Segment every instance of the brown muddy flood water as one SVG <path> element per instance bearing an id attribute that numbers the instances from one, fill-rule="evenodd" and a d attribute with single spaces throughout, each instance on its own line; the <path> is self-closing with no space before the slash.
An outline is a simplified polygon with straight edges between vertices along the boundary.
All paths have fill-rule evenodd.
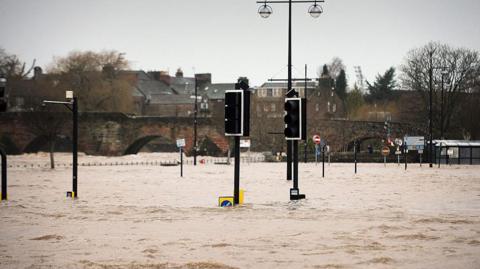
<path id="1" fill-rule="evenodd" d="M 293 185 L 285 180 L 285 163 L 242 163 L 241 186 L 245 191 L 245 204 L 234 208 L 217 208 L 217 197 L 233 193 L 233 166 L 208 164 L 184 166 L 184 178 L 179 177 L 179 167 L 151 166 L 123 166 L 79 167 L 79 200 L 65 199 L 65 192 L 71 189 L 71 171 L 69 167 L 62 167 L 52 170 L 35 166 L 48 162 L 48 155 L 41 154 L 9 157 L 9 164 L 22 166 L 9 168 L 9 201 L 0 203 L 0 268 L 467 268 L 480 268 L 480 166 L 443 166 L 439 169 L 410 164 L 407 171 L 395 164 L 358 164 L 358 174 L 354 175 L 354 164 L 332 164 L 326 167 L 326 178 L 321 178 L 321 164 L 300 164 L 300 191 L 308 196 L 306 200 L 289 202 L 289 188 Z M 94 161 L 174 159 L 177 155 L 143 154 L 118 158 L 80 156 L 80 162 Z M 61 154 L 56 156 L 60 162 L 69 160 L 69 155 Z"/>

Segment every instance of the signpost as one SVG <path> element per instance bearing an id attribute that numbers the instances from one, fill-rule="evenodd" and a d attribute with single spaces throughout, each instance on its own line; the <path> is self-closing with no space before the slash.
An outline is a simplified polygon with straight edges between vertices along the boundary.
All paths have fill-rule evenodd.
<path id="1" fill-rule="evenodd" d="M 318 160 L 318 156 L 320 153 L 320 147 L 321 139 L 320 135 L 316 134 L 317 135 L 314 135 L 312 139 L 315 144 L 315 162 L 317 166 Z"/>
<path id="2" fill-rule="evenodd" d="M 324 145 L 320 148 L 322 148 L 322 178 L 324 178 L 325 174 L 325 145 Z"/>
<path id="3" fill-rule="evenodd" d="M 390 150 L 388 146 L 384 146 L 381 151 L 381 152 L 384 157 L 384 166 L 386 166 L 386 157 L 389 155 L 390 151 Z"/>
<path id="4" fill-rule="evenodd" d="M 357 172 L 357 142 L 355 139 L 354 144 L 354 155 L 355 171 L 355 175 Z"/>
<path id="5" fill-rule="evenodd" d="M 183 177 L 183 149 L 185 146 L 185 139 L 177 139 L 176 142 L 178 149 L 179 147 L 180 155 L 180 176 Z"/>

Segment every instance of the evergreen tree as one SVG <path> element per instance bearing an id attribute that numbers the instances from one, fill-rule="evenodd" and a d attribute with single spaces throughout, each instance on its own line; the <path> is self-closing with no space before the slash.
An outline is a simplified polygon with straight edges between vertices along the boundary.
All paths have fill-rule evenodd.
<path id="1" fill-rule="evenodd" d="M 368 81 L 366 82 L 368 87 L 369 94 L 368 98 L 372 101 L 381 101 L 379 100 L 388 101 L 392 95 L 392 91 L 396 89 L 397 85 L 395 78 L 395 68 L 391 67 L 385 72 L 383 76 L 378 74 L 375 81 L 372 86 Z"/>
<path id="2" fill-rule="evenodd" d="M 341 70 L 337 78 L 336 77 L 335 88 L 336 92 L 342 101 L 346 101 L 345 100 L 347 96 L 347 83 L 345 71 L 342 68 Z"/>
<path id="3" fill-rule="evenodd" d="M 321 77 L 324 77 L 329 76 L 329 72 L 328 67 L 326 64 L 324 64 L 323 69 L 321 75 Z"/>
<path id="4" fill-rule="evenodd" d="M 364 100 L 363 95 L 361 91 L 357 86 L 355 83 L 353 90 L 347 93 L 346 104 L 347 115 L 349 119 L 355 118 L 356 115 L 358 111 L 364 104 Z"/>

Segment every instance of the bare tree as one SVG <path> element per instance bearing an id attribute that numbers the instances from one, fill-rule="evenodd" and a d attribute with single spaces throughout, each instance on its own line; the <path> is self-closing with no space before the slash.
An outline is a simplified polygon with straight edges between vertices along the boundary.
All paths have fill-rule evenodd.
<path id="1" fill-rule="evenodd" d="M 70 53 L 69 56 L 56 58 L 54 62 L 49 68 L 50 74 L 58 74 L 61 86 L 65 90 L 74 90 L 79 100 L 79 104 L 83 111 L 115 111 L 129 113 L 133 111 L 132 82 L 129 77 L 124 77 L 119 75 L 119 71 L 128 68 L 129 62 L 125 59 L 124 54 L 114 51 L 110 51 L 94 52 L 90 51 L 82 52 L 75 51 Z"/>
<path id="2" fill-rule="evenodd" d="M 59 108 L 46 107 L 44 112 L 32 112 L 27 118 L 27 124 L 31 133 L 38 137 L 43 138 L 48 143 L 48 147 L 50 156 L 50 164 L 51 170 L 55 168 L 54 154 L 55 150 L 55 144 L 57 139 L 62 133 L 66 131 L 67 124 L 69 117 L 70 113 L 61 113 Z"/>
<path id="3" fill-rule="evenodd" d="M 29 68 L 27 68 L 27 63 L 23 62 L 15 55 L 9 54 L 2 48 L 0 48 L 0 74 L 9 79 L 21 79 L 25 78 L 30 74 L 33 69 L 35 65 L 35 59 Z"/>
<path id="4" fill-rule="evenodd" d="M 478 52 L 473 50 L 462 48 L 454 48 L 442 43 L 431 42 L 424 46 L 410 51 L 407 55 L 405 62 L 401 67 L 401 79 L 403 87 L 408 90 L 415 90 L 421 92 L 423 96 L 425 110 L 424 111 L 426 120 L 428 117 L 429 89 L 430 71 L 432 75 L 433 92 L 432 97 L 434 101 L 432 108 L 434 112 L 434 118 L 433 120 L 436 131 L 442 130 L 449 130 L 452 125 L 454 117 L 458 115 L 461 105 L 461 96 L 471 92 L 480 74 L 480 57 Z M 443 105 L 443 118 L 441 113 Z"/>

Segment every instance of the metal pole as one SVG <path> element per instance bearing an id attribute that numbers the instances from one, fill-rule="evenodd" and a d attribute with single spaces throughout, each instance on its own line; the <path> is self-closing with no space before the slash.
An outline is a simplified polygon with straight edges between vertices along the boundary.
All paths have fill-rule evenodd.
<path id="1" fill-rule="evenodd" d="M 295 140 L 293 142 L 293 164 L 294 162 L 293 169 L 293 187 L 294 189 L 298 189 L 298 142 L 299 141 Z"/>
<path id="2" fill-rule="evenodd" d="M 404 149 L 405 155 L 404 154 L 405 164 L 405 170 L 407 170 L 407 153 L 408 149 L 405 143 L 405 151 Z"/>
<path id="3" fill-rule="evenodd" d="M 195 94 L 194 111 L 194 140 L 193 147 L 194 153 L 193 151 L 194 162 L 194 166 L 196 166 L 197 162 L 197 112 L 198 108 L 197 101 L 197 78 L 196 74 L 194 74 L 195 78 L 195 91 L 194 89 Z"/>
<path id="4" fill-rule="evenodd" d="M 438 168 L 440 168 L 441 164 L 442 157 L 441 152 L 442 154 L 442 142 L 440 142 L 439 145 L 439 159 Z"/>
<path id="5" fill-rule="evenodd" d="M 305 106 L 307 105 L 307 66 L 305 63 L 305 79 L 304 90 Z M 304 142 L 304 163 L 307 163 L 307 138 Z M 307 129 L 307 134 L 308 132 L 308 127 Z"/>
<path id="6" fill-rule="evenodd" d="M 1 176 L 1 200 L 7 200 L 7 158 L 6 153 L 1 147 L 0 150 L 1 160 L 2 164 L 1 167 L 2 171 Z"/>
<path id="7" fill-rule="evenodd" d="M 77 189 L 78 181 L 78 128 L 78 103 L 77 97 L 73 97 L 72 103 L 73 125 L 73 143 L 72 147 L 73 155 L 73 162 L 72 166 L 73 174 L 73 189 L 72 198 L 77 198 L 78 196 L 78 187 Z"/>
<path id="8" fill-rule="evenodd" d="M 235 146 L 234 144 L 235 151 L 234 178 L 234 203 L 235 205 L 239 204 L 239 199 L 240 179 L 240 136 L 235 136 Z"/>
<path id="9" fill-rule="evenodd" d="M 357 172 L 357 151 L 356 147 L 357 149 L 356 143 L 356 139 L 354 142 L 354 155 L 355 171 L 355 175 Z"/>
<path id="10" fill-rule="evenodd" d="M 180 147 L 180 176 L 183 177 L 183 147 Z"/>
<path id="11" fill-rule="evenodd" d="M 440 124 L 440 133 L 441 131 L 440 138 L 443 139 L 444 139 L 443 125 L 444 117 L 444 97 L 444 74 L 442 70 L 441 81 L 441 110 L 440 117 L 441 115 Z"/>
<path id="12" fill-rule="evenodd" d="M 322 149 L 322 178 L 324 178 L 325 172 L 325 146 L 323 146 Z"/>
<path id="13" fill-rule="evenodd" d="M 287 97 L 294 97 L 294 94 L 292 90 L 292 59 L 291 38 L 291 33 L 292 9 L 292 5 L 291 0 L 289 0 L 289 12 L 288 33 L 288 72 L 287 93 Z M 292 141 L 288 140 L 287 143 L 287 180 L 291 180 L 292 178 Z"/>
<path id="14" fill-rule="evenodd" d="M 384 156 L 384 167 L 386 167 L 386 156 Z"/>
<path id="15" fill-rule="evenodd" d="M 315 146 L 315 162 L 316 166 L 318 162 L 318 150 L 319 146 L 317 143 Z"/>
<path id="16" fill-rule="evenodd" d="M 433 88 L 432 84 L 433 70 L 433 55 L 434 51 L 430 51 L 430 59 L 429 80 L 429 137 L 430 141 L 429 152 L 429 167 L 433 168 L 433 162 L 432 164 L 433 158 L 433 112 L 432 107 L 433 99 L 432 95 Z"/>

